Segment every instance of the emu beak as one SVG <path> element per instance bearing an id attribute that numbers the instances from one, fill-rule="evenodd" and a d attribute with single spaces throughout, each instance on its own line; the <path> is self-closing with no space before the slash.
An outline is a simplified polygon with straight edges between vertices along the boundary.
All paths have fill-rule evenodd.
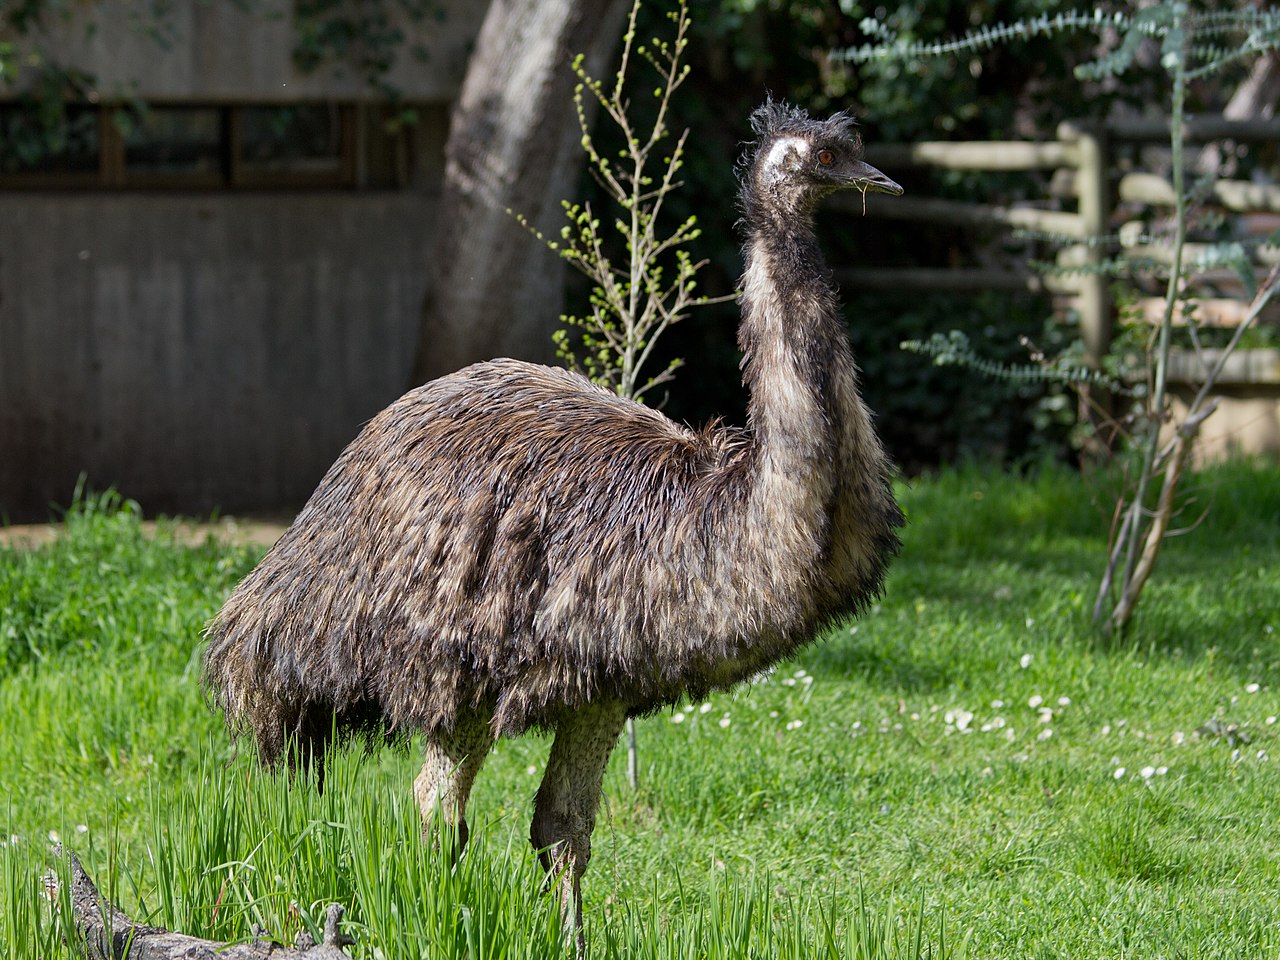
<path id="1" fill-rule="evenodd" d="M 851 165 L 850 186 L 865 193 L 872 192 L 883 193 L 895 196 L 901 196 L 904 192 L 902 187 L 874 166 L 862 161 L 856 161 Z"/>

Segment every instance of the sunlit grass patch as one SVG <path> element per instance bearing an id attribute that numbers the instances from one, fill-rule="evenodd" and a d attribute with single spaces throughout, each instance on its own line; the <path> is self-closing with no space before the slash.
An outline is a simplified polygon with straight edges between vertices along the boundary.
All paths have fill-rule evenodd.
<path id="1" fill-rule="evenodd" d="M 1195 480 L 1212 511 L 1200 530 L 1170 542 L 1131 631 L 1105 640 L 1087 622 L 1105 538 L 1105 500 L 1073 474 L 1048 470 L 1024 480 L 967 468 L 902 489 L 911 524 L 883 600 L 858 621 L 834 626 L 819 644 L 739 690 L 676 706 L 640 723 L 640 791 L 627 788 L 620 757 L 611 765 L 584 888 L 589 945 L 596 957 L 888 957 L 968 956 L 1089 958 L 1263 957 L 1280 955 L 1280 839 L 1280 768 L 1273 759 L 1280 722 L 1280 470 L 1228 467 Z M 0 605 L 0 635 L 9 638 L 0 698 L 0 956 L 66 957 L 44 891 L 51 833 L 79 852 L 104 891 L 141 919 L 205 936 L 242 940 L 258 924 L 283 941 L 320 923 L 329 902 L 343 902 L 354 957 L 562 956 L 558 917 L 527 840 L 529 812 L 550 744 L 545 736 L 498 743 L 481 775 L 471 804 L 472 844 L 456 868 L 423 842 L 411 791 L 420 746 L 353 747 L 334 757 L 327 789 L 260 769 L 246 744 L 233 746 L 199 690 L 199 629 L 254 557 L 253 551 L 135 535 L 137 511 L 112 501 L 91 507 L 64 541 L 27 553 L 0 549 L 0 583 L 17 601 Z"/>

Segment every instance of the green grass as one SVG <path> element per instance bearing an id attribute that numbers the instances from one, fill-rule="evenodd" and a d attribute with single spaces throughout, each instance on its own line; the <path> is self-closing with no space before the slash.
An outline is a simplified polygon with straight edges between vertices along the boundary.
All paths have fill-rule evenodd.
<path id="1" fill-rule="evenodd" d="M 769 957 L 1280 958 L 1280 773 L 1274 760 L 1280 695 L 1280 469 L 1234 465 L 1191 478 L 1208 518 L 1192 533 L 1169 543 L 1128 634 L 1106 639 L 1088 625 L 1109 511 L 1107 483 L 1050 470 L 1019 480 L 969 467 L 903 489 L 910 525 L 883 602 L 762 682 L 640 723 L 642 790 L 632 795 L 615 756 L 585 886 L 588 932 L 594 957 L 689 958 Z M 321 921 L 328 902 L 345 904 L 356 957 L 537 957 L 558 955 L 557 919 L 526 841 L 529 809 L 549 744 L 541 737 L 500 743 L 487 763 L 472 801 L 473 846 L 454 870 L 421 843 L 411 789 L 419 745 L 343 752 L 324 791 L 258 769 L 247 747 L 237 752 L 204 702 L 198 684 L 198 628 L 255 560 L 254 551 L 142 535 L 136 509 L 103 497 L 73 511 L 66 538 L 36 551 L 0 551 L 0 957 L 65 957 L 41 888 L 51 832 L 77 851 L 107 893 L 140 918 L 207 937 L 242 939 L 258 923 L 283 940 Z"/>

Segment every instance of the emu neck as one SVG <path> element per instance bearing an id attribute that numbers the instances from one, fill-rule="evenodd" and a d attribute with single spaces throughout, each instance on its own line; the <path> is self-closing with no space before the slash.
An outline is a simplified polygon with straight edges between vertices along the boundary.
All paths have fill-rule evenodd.
<path id="1" fill-rule="evenodd" d="M 744 352 L 744 380 L 750 392 L 749 424 L 756 441 L 760 464 L 771 483 L 806 485 L 822 504 L 830 501 L 838 412 L 832 409 L 831 380 L 856 377 L 842 329 L 837 319 L 834 299 L 812 225 L 807 219 L 783 225 L 752 216 L 754 227 L 747 243 L 740 344 Z"/>
<path id="2" fill-rule="evenodd" d="M 868 411 L 858 395 L 858 373 L 810 217 L 770 218 L 748 206 L 748 221 L 752 227 L 747 244 L 740 343 L 744 351 L 744 379 L 750 391 L 749 421 L 756 452 L 751 498 L 753 519 L 770 530 L 779 549 L 826 572 L 831 587 L 842 590 L 864 581 L 870 573 L 871 545 L 891 536 L 897 509 L 888 490 L 888 467 Z"/>

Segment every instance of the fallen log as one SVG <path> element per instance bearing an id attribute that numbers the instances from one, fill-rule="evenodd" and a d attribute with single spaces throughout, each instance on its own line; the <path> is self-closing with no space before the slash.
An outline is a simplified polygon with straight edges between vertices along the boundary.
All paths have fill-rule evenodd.
<path id="1" fill-rule="evenodd" d="M 298 942 L 292 947 L 261 939 L 243 943 L 229 944 L 194 937 L 136 923 L 103 897 L 74 854 L 66 853 L 71 883 L 71 903 L 78 932 L 88 960 L 239 960 L 350 960 L 342 947 L 351 942 L 338 931 L 343 909 L 341 905 L 333 904 L 328 909 L 322 943 L 318 944 L 307 934 L 300 934 Z"/>

